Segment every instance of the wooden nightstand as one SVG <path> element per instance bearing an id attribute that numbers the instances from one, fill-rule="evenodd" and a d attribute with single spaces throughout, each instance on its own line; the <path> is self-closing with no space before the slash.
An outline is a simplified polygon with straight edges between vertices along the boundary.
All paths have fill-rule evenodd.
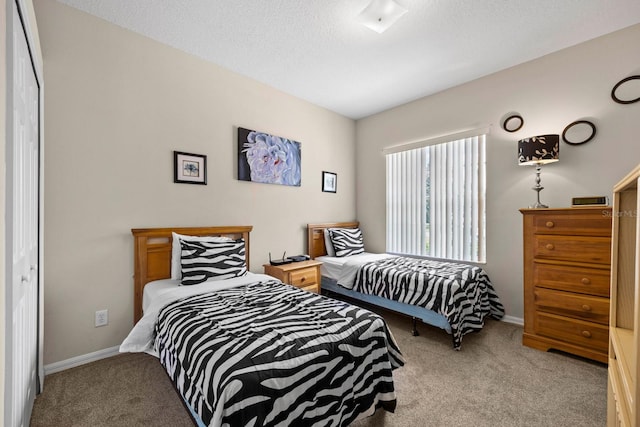
<path id="1" fill-rule="evenodd" d="M 276 266 L 268 264 L 263 265 L 265 274 L 275 277 L 283 282 L 311 292 L 320 293 L 321 287 L 321 280 L 320 267 L 322 262 L 311 260 L 296 262 Z"/>

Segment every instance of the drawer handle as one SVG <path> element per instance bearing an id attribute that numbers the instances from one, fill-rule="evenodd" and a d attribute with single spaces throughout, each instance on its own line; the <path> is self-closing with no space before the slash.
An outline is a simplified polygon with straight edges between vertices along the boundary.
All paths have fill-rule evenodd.
<path id="1" fill-rule="evenodd" d="M 554 249 L 554 245 L 550 243 L 546 245 L 546 249 L 548 250 L 552 250 Z"/>
<path id="2" fill-rule="evenodd" d="M 305 281 L 306 278 L 303 276 L 300 280 L 301 283 Z"/>
<path id="3" fill-rule="evenodd" d="M 590 305 L 584 304 L 583 306 L 582 304 L 582 309 L 585 311 L 591 311 L 592 307 Z"/>
<path id="4" fill-rule="evenodd" d="M 582 335 L 586 338 L 591 338 L 592 336 L 591 332 L 584 330 L 583 332 L 582 330 Z"/>
<path id="5" fill-rule="evenodd" d="M 591 283 L 591 280 L 590 279 L 585 277 L 586 278 L 582 278 L 581 281 L 582 284 L 587 285 Z"/>
<path id="6" fill-rule="evenodd" d="M 545 225 L 548 228 L 553 228 L 555 225 L 553 221 L 547 221 Z"/>

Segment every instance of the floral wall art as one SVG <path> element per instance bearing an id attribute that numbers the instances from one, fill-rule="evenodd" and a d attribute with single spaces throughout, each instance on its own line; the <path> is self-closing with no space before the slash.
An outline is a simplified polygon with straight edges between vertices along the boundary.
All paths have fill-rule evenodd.
<path id="1" fill-rule="evenodd" d="M 182 183 L 207 185 L 206 156 L 197 154 L 174 151 L 174 183 Z"/>
<path id="2" fill-rule="evenodd" d="M 301 186 L 301 144 L 296 141 L 244 128 L 238 128 L 238 180 L 293 186 Z"/>

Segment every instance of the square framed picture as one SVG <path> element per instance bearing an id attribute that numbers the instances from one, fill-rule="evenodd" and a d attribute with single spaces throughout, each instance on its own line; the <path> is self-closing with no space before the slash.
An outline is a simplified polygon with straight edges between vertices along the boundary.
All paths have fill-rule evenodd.
<path id="1" fill-rule="evenodd" d="M 301 143 L 290 139 L 254 130 L 238 127 L 237 131 L 238 141 L 237 147 L 238 159 L 238 180 L 301 187 Z"/>
<path id="2" fill-rule="evenodd" d="M 322 174 L 322 191 L 327 192 L 336 193 L 337 187 L 337 174 L 335 173 L 323 171 Z"/>
<path id="3" fill-rule="evenodd" d="M 182 183 L 206 185 L 207 184 L 206 171 L 206 156 L 197 154 L 174 151 L 174 183 Z"/>

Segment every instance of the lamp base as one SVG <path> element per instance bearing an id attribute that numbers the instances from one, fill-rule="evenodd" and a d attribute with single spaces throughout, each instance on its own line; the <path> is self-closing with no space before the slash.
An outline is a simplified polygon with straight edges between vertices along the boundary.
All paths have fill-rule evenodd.
<path id="1" fill-rule="evenodd" d="M 547 208 L 550 206 L 545 205 L 540 202 L 540 191 L 545 188 L 541 186 L 540 181 L 541 181 L 540 176 L 540 168 L 541 170 L 540 164 L 536 164 L 536 185 L 532 188 L 535 192 L 536 190 L 537 199 L 536 203 L 528 207 L 531 208 Z"/>
<path id="2" fill-rule="evenodd" d="M 542 204 L 542 203 L 537 202 L 533 205 L 530 205 L 529 208 L 532 209 L 545 208 L 549 208 L 549 206 L 547 205 Z"/>

